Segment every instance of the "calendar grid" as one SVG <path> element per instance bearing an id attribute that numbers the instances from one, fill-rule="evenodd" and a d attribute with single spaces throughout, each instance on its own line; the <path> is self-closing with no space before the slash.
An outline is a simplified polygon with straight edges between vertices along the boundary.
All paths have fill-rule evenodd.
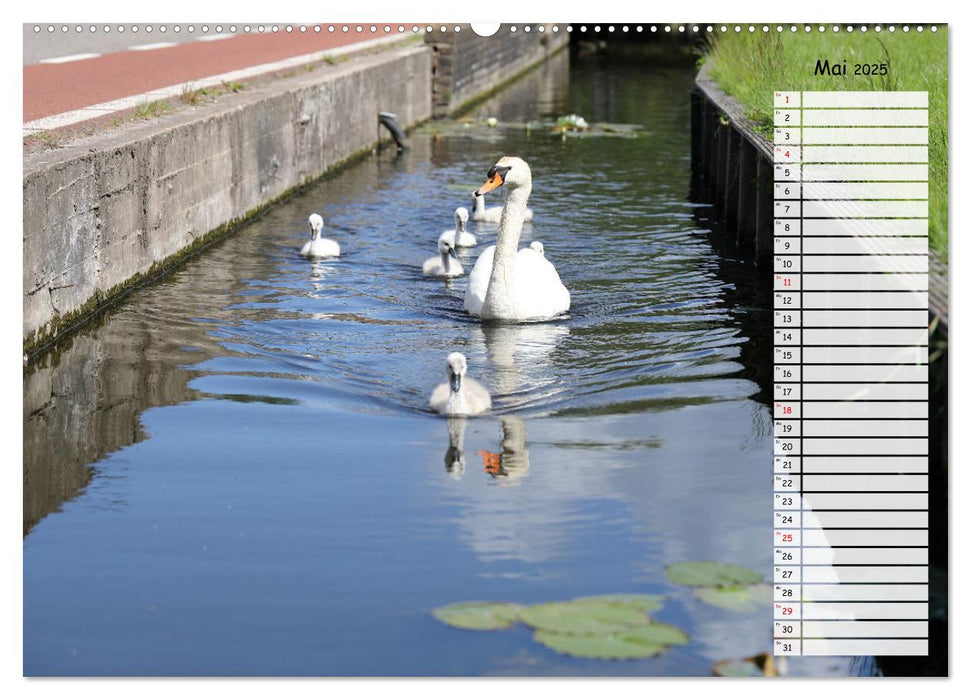
<path id="1" fill-rule="evenodd" d="M 927 655 L 928 604 L 927 543 L 928 366 L 927 347 L 927 94 L 915 92 L 776 92 L 775 99 L 774 301 L 775 337 L 775 556 L 775 653 L 779 655 Z"/>

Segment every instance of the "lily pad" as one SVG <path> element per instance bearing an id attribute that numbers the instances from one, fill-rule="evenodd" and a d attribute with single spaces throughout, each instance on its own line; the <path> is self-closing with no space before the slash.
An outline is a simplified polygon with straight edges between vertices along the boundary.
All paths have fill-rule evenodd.
<path id="1" fill-rule="evenodd" d="M 772 601 L 772 591 L 769 586 L 762 584 L 751 586 L 700 587 L 695 590 L 696 597 L 706 603 L 737 612 L 753 612 Z"/>
<path id="2" fill-rule="evenodd" d="M 642 610 L 613 603 L 582 601 L 553 602 L 531 606 L 520 612 L 519 619 L 530 627 L 563 634 L 586 635 L 602 635 L 648 624 L 650 620 Z"/>
<path id="3" fill-rule="evenodd" d="M 602 122 L 597 122 L 594 127 L 608 133 L 621 133 L 634 135 L 632 133 L 644 128 L 640 125 L 634 124 L 619 124 Z"/>
<path id="4" fill-rule="evenodd" d="M 586 658 L 619 660 L 643 658 L 659 655 L 667 650 L 666 646 L 653 642 L 640 640 L 625 634 L 579 635 L 565 634 L 542 629 L 535 632 L 534 640 L 555 651 L 572 656 Z"/>
<path id="5" fill-rule="evenodd" d="M 472 630 L 495 630 L 508 628 L 518 619 L 518 615 L 523 608 L 519 605 L 505 602 L 491 602 L 477 601 L 454 604 L 434 609 L 432 613 L 435 618 L 444 623 L 457 628 Z"/>
<path id="6" fill-rule="evenodd" d="M 635 640 L 646 643 L 654 643 L 664 645 L 681 645 L 688 644 L 690 640 L 682 630 L 667 624 L 652 622 L 646 626 L 633 628 L 617 634 L 627 640 Z"/>
<path id="7" fill-rule="evenodd" d="M 759 573 L 737 565 L 703 561 L 704 562 L 681 562 L 669 565 L 666 569 L 666 575 L 673 583 L 690 586 L 734 586 L 754 584 L 762 581 L 762 577 Z"/>
<path id="8" fill-rule="evenodd" d="M 716 676 L 731 677 L 762 677 L 762 671 L 754 662 L 748 659 L 743 659 L 739 660 L 725 660 L 715 663 L 713 671 Z"/>
<path id="9" fill-rule="evenodd" d="M 575 598 L 573 602 L 592 603 L 601 603 L 621 605 L 645 612 L 651 612 L 659 610 L 662 606 L 667 597 L 663 595 L 641 594 L 608 594 L 610 595 L 590 596 Z"/>

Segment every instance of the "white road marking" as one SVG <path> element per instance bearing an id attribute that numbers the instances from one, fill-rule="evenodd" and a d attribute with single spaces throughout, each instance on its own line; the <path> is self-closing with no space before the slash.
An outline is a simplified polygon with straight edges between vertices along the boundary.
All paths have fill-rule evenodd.
<path id="1" fill-rule="evenodd" d="M 145 51 L 176 46 L 177 42 L 163 42 L 159 43 L 132 46 L 127 49 L 129 50 L 134 51 Z"/>
<path id="2" fill-rule="evenodd" d="M 52 64 L 57 64 L 83 60 L 98 57 L 102 55 L 98 53 L 82 53 L 65 56 L 39 60 L 39 63 Z"/>
<path id="3" fill-rule="evenodd" d="M 220 85 L 225 82 L 239 81 L 266 73 L 278 71 L 319 61 L 328 56 L 338 56 L 384 45 L 394 44 L 412 38 L 412 32 L 381 37 L 261 65 L 245 68 L 215 76 L 161 88 L 138 95 L 123 98 L 31 121 L 23 124 L 22 133 L 24 137 L 42 131 L 60 128 L 120 111 L 134 108 L 144 103 L 180 95 L 187 89 L 195 89 Z"/>

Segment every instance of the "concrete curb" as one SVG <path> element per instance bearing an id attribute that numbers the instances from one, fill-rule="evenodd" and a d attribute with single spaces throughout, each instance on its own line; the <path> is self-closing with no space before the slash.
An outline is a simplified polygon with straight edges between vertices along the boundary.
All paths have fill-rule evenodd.
<path id="1" fill-rule="evenodd" d="M 178 97 L 188 88 L 194 90 L 201 88 L 218 87 L 226 83 L 256 79 L 271 73 L 285 71 L 325 60 L 329 58 L 346 57 L 411 40 L 412 36 L 396 34 L 372 39 L 312 53 L 292 57 L 269 63 L 257 65 L 166 87 L 157 88 L 141 94 L 125 97 L 63 113 L 40 118 L 23 124 L 22 136 L 26 137 L 49 130 L 75 126 L 84 122 L 112 115 L 118 112 L 133 109 L 144 103 Z"/>

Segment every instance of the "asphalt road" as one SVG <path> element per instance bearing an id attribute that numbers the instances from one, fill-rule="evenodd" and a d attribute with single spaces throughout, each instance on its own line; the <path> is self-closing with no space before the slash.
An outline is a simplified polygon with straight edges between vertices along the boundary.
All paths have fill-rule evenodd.
<path id="1" fill-rule="evenodd" d="M 377 32 L 371 33 L 369 24 L 359 34 L 354 24 L 344 33 L 340 24 L 332 34 L 324 24 L 317 33 L 311 25 L 305 33 L 295 26 L 289 34 L 281 24 L 277 33 L 271 31 L 272 25 L 266 25 L 264 33 L 257 32 L 260 25 L 251 25 L 251 33 L 227 34 L 232 25 L 222 25 L 222 37 L 216 24 L 207 25 L 209 32 L 202 32 L 203 25 L 195 25 L 195 32 L 189 34 L 185 24 L 177 35 L 170 24 L 164 34 L 156 24 L 150 34 L 145 24 L 134 34 L 129 24 L 121 35 L 114 24 L 111 32 L 103 32 L 103 24 L 93 33 L 86 24 L 79 33 L 72 24 L 67 32 L 61 32 L 60 25 L 39 25 L 42 31 L 34 32 L 32 24 L 24 25 L 24 122 L 75 110 L 173 85 L 190 85 L 193 81 L 241 69 L 396 34 L 399 23 L 375 25 Z M 38 62 L 73 57 L 77 59 L 61 62 Z M 47 26 L 55 26 L 55 32 L 47 32 Z M 413 23 L 404 24 L 408 34 Z M 171 42 L 176 45 L 153 47 Z"/>
<path id="2" fill-rule="evenodd" d="M 179 33 L 173 31 L 174 25 L 134 25 L 104 24 L 92 25 L 32 23 L 23 25 L 23 66 L 31 65 L 47 59 L 87 53 L 96 53 L 100 54 L 125 50 L 132 46 L 140 46 L 163 42 L 183 42 L 195 41 L 200 32 L 198 28 L 190 35 L 183 24 Z M 214 26 L 209 25 L 210 33 L 215 33 Z M 161 26 L 166 26 L 166 32 L 160 32 Z M 146 31 L 147 26 L 152 26 L 152 32 Z M 76 31 L 78 25 L 82 28 L 81 32 Z M 40 28 L 39 32 L 34 31 L 35 26 Z M 107 25 L 111 31 L 103 31 Z M 138 32 L 130 31 L 137 26 Z M 92 32 L 90 27 L 95 27 L 96 31 Z M 48 27 L 53 27 L 54 31 L 49 31 Z M 118 31 L 123 26 L 125 31 Z M 66 26 L 68 31 L 61 31 Z"/>

